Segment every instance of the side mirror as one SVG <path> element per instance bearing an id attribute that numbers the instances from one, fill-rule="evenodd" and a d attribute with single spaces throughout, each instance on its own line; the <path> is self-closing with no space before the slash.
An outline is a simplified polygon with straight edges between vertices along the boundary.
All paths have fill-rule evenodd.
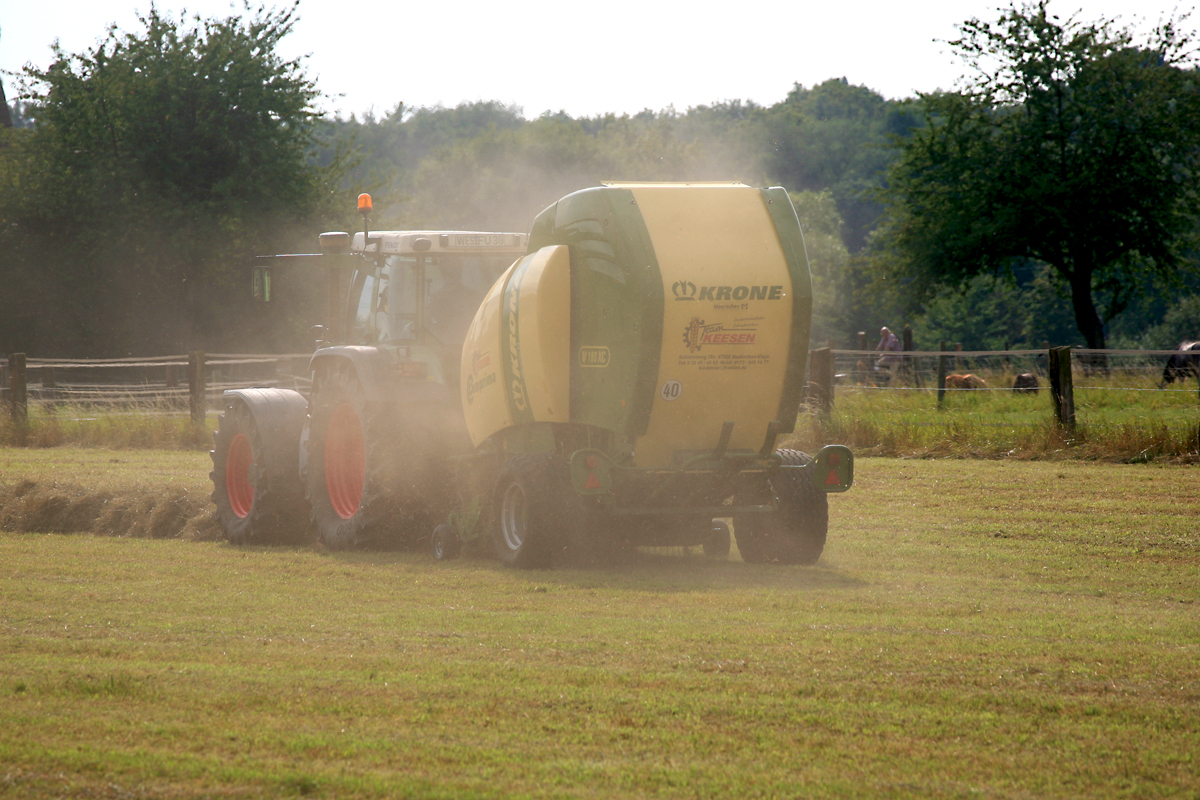
<path id="1" fill-rule="evenodd" d="M 271 298 L 271 275 L 272 271 L 270 266 L 259 266 L 257 265 L 252 267 L 252 295 L 254 300 L 260 302 L 270 302 Z"/>

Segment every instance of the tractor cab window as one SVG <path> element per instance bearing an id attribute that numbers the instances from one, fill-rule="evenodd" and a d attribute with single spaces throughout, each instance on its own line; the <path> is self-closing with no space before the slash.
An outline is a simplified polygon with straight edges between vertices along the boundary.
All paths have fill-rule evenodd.
<path id="1" fill-rule="evenodd" d="M 359 269 L 354 272 L 349 299 L 351 323 L 349 338 L 351 342 L 362 342 L 369 341 L 371 334 L 371 317 L 375 299 L 376 277 L 372 269 Z"/>
<path id="2" fill-rule="evenodd" d="M 414 256 L 390 256 L 380 271 L 380 282 L 376 308 L 375 324 L 379 341 L 383 342 L 412 340 L 417 338 L 418 312 L 417 305 L 418 283 L 420 279 L 418 258 Z"/>
<path id="3" fill-rule="evenodd" d="M 487 291 L 511 261 L 511 257 L 499 256 L 442 256 L 430 257 L 426 270 L 425 328 L 442 344 L 452 348 L 460 347 L 477 310 Z"/>

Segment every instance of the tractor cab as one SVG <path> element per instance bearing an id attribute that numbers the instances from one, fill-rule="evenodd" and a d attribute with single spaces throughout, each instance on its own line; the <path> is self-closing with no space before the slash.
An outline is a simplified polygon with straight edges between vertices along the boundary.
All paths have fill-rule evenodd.
<path id="1" fill-rule="evenodd" d="M 427 231 L 411 232 L 371 232 L 370 246 L 364 250 L 362 233 L 355 235 L 351 251 L 359 255 L 349 276 L 344 314 L 346 343 L 360 345 L 390 344 L 403 345 L 426 345 L 448 351 L 460 350 L 473 316 L 487 291 L 512 262 L 526 253 L 526 234 Z"/>

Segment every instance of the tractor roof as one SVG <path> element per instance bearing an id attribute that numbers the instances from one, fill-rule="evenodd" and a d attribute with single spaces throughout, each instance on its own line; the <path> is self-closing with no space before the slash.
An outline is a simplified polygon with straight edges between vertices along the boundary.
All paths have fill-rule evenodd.
<path id="1" fill-rule="evenodd" d="M 525 254 L 528 242 L 527 234 L 519 233 L 455 231 L 370 231 L 371 242 L 379 241 L 381 251 L 386 254 L 428 253 L 435 254 L 487 255 L 501 254 L 517 256 Z M 363 251 L 364 233 L 358 232 L 353 237 L 352 250 L 358 252 Z"/>

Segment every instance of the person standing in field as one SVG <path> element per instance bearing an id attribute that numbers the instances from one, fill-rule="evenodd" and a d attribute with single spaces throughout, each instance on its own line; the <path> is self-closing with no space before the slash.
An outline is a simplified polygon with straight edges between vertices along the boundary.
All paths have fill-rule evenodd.
<path id="1" fill-rule="evenodd" d="M 896 335 L 891 332 L 887 326 L 881 328 L 881 338 L 875 350 L 882 353 L 876 363 L 875 367 L 883 383 L 890 383 L 901 358 L 898 354 L 902 349 L 900 341 Z"/>

